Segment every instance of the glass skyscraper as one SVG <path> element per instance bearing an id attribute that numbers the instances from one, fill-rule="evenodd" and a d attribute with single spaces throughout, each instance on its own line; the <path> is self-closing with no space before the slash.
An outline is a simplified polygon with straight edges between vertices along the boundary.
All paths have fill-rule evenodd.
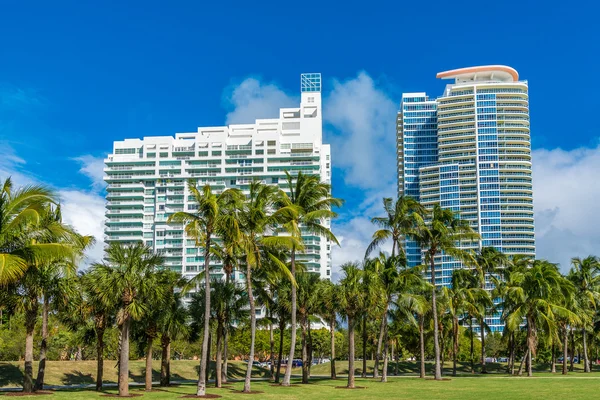
<path id="1" fill-rule="evenodd" d="M 441 72 L 436 77 L 443 79 L 453 79 L 454 83 L 447 85 L 442 96 L 430 101 L 424 93 L 404 94 L 398 116 L 397 143 L 399 193 L 417 198 L 425 207 L 430 208 L 436 203 L 459 213 L 482 238 L 476 243 L 462 243 L 461 247 L 475 250 L 487 246 L 493 246 L 510 256 L 518 254 L 534 257 L 535 251 L 530 132 L 527 81 L 520 80 L 517 71 L 507 66 L 481 66 Z M 442 254 L 438 263 L 437 285 L 449 285 L 453 269 L 463 267 L 462 262 Z M 416 244 L 407 241 L 406 246 L 409 265 L 422 264 L 421 253 Z M 495 331 L 500 323 L 498 316 L 493 316 L 487 321 Z"/>

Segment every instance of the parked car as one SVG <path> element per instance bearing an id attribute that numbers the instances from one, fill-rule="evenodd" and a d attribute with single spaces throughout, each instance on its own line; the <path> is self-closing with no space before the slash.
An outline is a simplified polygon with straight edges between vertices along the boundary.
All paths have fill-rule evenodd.
<path id="1" fill-rule="evenodd" d="M 300 359 L 294 359 L 292 362 L 292 367 L 302 367 L 303 365 L 303 361 Z"/>
<path id="2" fill-rule="evenodd" d="M 502 363 L 506 363 L 508 362 L 508 358 L 506 357 L 499 357 L 497 361 L 498 362 Z"/>

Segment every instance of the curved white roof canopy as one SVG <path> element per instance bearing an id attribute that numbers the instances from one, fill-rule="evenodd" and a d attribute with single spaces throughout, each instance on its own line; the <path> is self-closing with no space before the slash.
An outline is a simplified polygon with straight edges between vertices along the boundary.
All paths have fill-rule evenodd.
<path id="1" fill-rule="evenodd" d="M 500 65 L 491 65 L 487 66 L 480 66 L 463 68 L 446 71 L 438 73 L 435 77 L 442 79 L 455 79 L 458 81 L 485 81 L 494 80 L 506 82 L 513 82 L 518 81 L 519 76 L 517 71 L 511 67 Z"/>

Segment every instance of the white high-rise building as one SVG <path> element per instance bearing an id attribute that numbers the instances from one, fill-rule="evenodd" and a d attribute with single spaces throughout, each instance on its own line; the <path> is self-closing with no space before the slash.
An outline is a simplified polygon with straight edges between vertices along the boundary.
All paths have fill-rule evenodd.
<path id="1" fill-rule="evenodd" d="M 530 131 L 527 81 L 520 80 L 517 71 L 510 67 L 493 65 L 458 69 L 439 73 L 438 78 L 455 80 L 447 85 L 443 95 L 435 100 L 429 100 L 425 93 L 404 94 L 398 118 L 397 140 L 399 193 L 416 197 L 427 209 L 436 204 L 459 213 L 460 217 L 469 221 L 471 226 L 482 238 L 478 242 L 460 244 L 463 248 L 476 250 L 488 246 L 494 247 L 508 255 L 535 256 L 534 222 Z M 450 285 L 452 270 L 464 267 L 459 261 L 444 254 L 440 259 L 435 285 Z M 409 265 L 421 264 L 421 252 L 416 244 L 408 241 L 406 245 Z M 501 329 L 499 315 L 494 315 L 487 321 L 494 331 Z"/>
<path id="2" fill-rule="evenodd" d="M 301 74 L 301 96 L 299 107 L 280 109 L 278 119 L 256 119 L 254 123 L 214 127 L 200 127 L 196 132 L 178 133 L 174 136 L 148 137 L 114 142 L 113 152 L 105 160 L 105 179 L 107 183 L 107 195 L 105 241 L 129 243 L 142 241 L 164 256 L 166 266 L 189 277 L 202 272 L 204 263 L 202 250 L 196 247 L 193 240 L 185 235 L 182 225 L 167 224 L 168 215 L 184 210 L 193 212 L 196 205 L 190 197 L 186 187 L 189 179 L 195 179 L 199 185 L 209 184 L 216 192 L 228 188 L 237 188 L 246 192 L 252 179 L 259 179 L 265 183 L 278 185 L 285 182 L 285 171 L 295 174 L 300 172 L 319 176 L 323 182 L 331 183 L 331 161 L 330 146 L 322 142 L 321 75 L 317 73 Z M 317 273 L 324 278 L 329 278 L 331 273 L 331 243 L 320 236 L 304 235 L 306 249 L 299 258 L 309 271 Z M 224 275 L 219 263 L 215 261 L 211 270 L 211 276 L 220 278 Z M 235 278 L 241 278 L 236 271 Z"/>

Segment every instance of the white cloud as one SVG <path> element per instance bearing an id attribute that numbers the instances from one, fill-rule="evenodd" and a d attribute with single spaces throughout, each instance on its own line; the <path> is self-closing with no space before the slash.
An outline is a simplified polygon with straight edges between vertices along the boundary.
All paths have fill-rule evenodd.
<path id="1" fill-rule="evenodd" d="M 600 146 L 595 148 L 581 148 L 568 151 L 560 149 L 547 150 L 541 149 L 533 151 L 533 172 L 537 257 L 560 263 L 563 272 L 568 270 L 571 257 L 582 257 L 599 252 L 600 232 L 597 228 L 600 224 L 600 215 L 595 211 L 600 195 L 600 181 L 597 175 L 600 170 Z"/>
<path id="2" fill-rule="evenodd" d="M 61 200 L 62 213 L 64 222 L 72 226 L 80 233 L 86 235 L 92 235 L 96 240 L 95 244 L 86 251 L 85 265 L 101 260 L 103 256 L 104 246 L 104 219 L 105 203 L 104 198 L 96 193 L 74 190 L 60 190 L 58 193 Z"/>
<path id="3" fill-rule="evenodd" d="M 332 90 L 325 100 L 323 114 L 326 122 L 331 125 L 332 141 L 332 157 L 336 168 L 344 169 L 344 179 L 347 184 L 364 189 L 380 189 L 395 185 L 396 179 L 395 140 L 396 134 L 396 116 L 398 107 L 385 92 L 367 73 L 361 72 L 354 78 L 344 81 L 334 80 Z"/>
<path id="4" fill-rule="evenodd" d="M 104 157 L 96 157 L 89 155 L 82 155 L 73 159 L 81 164 L 79 172 L 88 177 L 92 182 L 92 186 L 94 190 L 99 191 L 105 187 L 105 183 L 103 179 L 104 175 Z"/>
<path id="5" fill-rule="evenodd" d="M 268 118 L 277 118 L 279 115 L 279 108 L 293 107 L 299 105 L 299 98 L 287 94 L 276 85 L 272 83 L 264 83 L 255 78 L 247 78 L 238 85 L 229 88 L 225 91 L 224 98 L 227 108 L 231 109 L 226 116 L 226 124 L 233 124 L 254 123 L 255 119 Z"/>

